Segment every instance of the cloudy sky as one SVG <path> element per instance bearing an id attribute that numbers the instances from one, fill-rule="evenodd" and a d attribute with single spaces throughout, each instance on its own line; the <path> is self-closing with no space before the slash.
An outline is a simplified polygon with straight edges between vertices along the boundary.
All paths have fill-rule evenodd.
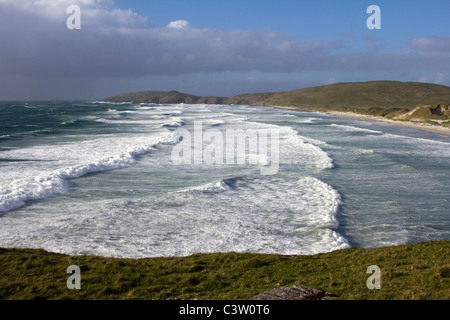
<path id="1" fill-rule="evenodd" d="M 449 0 L 388 0 L 319 0 L 315 1 L 289 0 L 96 0 L 0 0 L 0 100 L 71 100 L 100 99 L 118 93 L 142 90 L 174 90 L 201 95 L 229 96 L 248 92 L 281 91 L 338 82 L 381 80 L 418 81 L 450 85 L 450 29 L 448 19 L 450 4 Z M 381 30 L 368 30 L 366 23 L 370 15 L 365 11 L 373 3 L 381 8 Z M 67 29 L 67 21 L 71 16 L 66 9 L 72 5 L 80 6 L 80 29 Z"/>

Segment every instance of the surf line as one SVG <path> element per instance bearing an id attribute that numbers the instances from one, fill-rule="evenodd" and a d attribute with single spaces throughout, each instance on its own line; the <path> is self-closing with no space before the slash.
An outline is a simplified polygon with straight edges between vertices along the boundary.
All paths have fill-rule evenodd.
<path id="1" fill-rule="evenodd" d="M 192 134 L 189 130 L 183 128 L 177 129 L 174 133 L 174 140 L 180 142 L 172 148 L 171 159 L 172 163 L 176 165 L 190 164 L 195 165 L 260 165 L 260 171 L 261 175 L 274 175 L 278 172 L 279 166 L 279 138 L 280 134 L 279 130 L 275 128 L 267 129 L 245 129 L 226 128 L 225 133 L 217 128 L 210 128 L 203 131 L 203 126 L 201 121 L 195 121 Z"/>

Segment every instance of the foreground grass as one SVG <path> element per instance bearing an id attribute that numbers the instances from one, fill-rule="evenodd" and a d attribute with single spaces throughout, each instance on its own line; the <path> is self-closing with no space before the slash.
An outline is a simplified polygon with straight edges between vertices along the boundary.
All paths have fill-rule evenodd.
<path id="1" fill-rule="evenodd" d="M 193 299 L 248 299 L 255 295 L 277 287 L 298 284 L 322 289 L 339 295 L 341 299 L 450 299 L 450 241 L 438 241 L 392 247 L 369 249 L 346 249 L 324 254 L 308 256 L 288 256 L 239 253 L 198 254 L 187 257 L 177 258 L 120 259 L 85 256 L 71 256 L 49 253 L 42 250 L 24 249 L 0 249 L 0 299 L 165 299 L 170 298 Z M 366 285 L 367 277 L 366 270 L 369 265 L 378 265 L 381 269 L 381 290 L 369 290 Z M 65 284 L 70 275 L 65 272 L 69 265 L 78 265 L 81 269 L 81 290 L 68 290 Z"/>

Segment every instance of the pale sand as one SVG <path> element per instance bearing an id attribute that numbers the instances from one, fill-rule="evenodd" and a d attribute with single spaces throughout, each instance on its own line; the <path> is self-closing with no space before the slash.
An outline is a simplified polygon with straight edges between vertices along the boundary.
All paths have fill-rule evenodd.
<path id="1" fill-rule="evenodd" d="M 321 113 L 333 115 L 338 116 L 354 118 L 365 121 L 373 122 L 377 122 L 388 123 L 394 125 L 422 130 L 443 134 L 450 135 L 450 127 L 446 127 L 435 125 L 410 121 L 400 121 L 388 119 L 378 116 L 364 115 L 350 112 L 328 111 L 316 111 L 317 113 Z M 278 106 L 274 108 L 295 110 L 305 112 L 316 112 L 311 110 L 302 110 L 297 108 L 291 107 L 282 107 Z"/>

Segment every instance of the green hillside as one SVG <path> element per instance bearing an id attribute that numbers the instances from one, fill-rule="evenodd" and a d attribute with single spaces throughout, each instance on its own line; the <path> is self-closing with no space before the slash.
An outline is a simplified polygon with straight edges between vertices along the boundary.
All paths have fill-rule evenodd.
<path id="1" fill-rule="evenodd" d="M 324 290 L 338 295 L 340 299 L 441 299 L 446 300 L 450 299 L 450 241 L 438 241 L 380 248 L 366 249 L 347 249 L 308 256 L 290 256 L 244 253 L 226 253 L 198 254 L 186 257 L 151 258 L 141 259 L 120 259 L 86 256 L 70 256 L 29 249 L 0 249 L 0 299 L 167 299 L 171 298 L 192 299 L 248 299 L 265 291 L 284 286 L 303 285 Z M 69 276 L 65 270 L 71 265 L 78 265 L 81 270 L 81 290 L 68 290 L 65 283 Z M 378 265 L 381 270 L 381 290 L 369 290 L 366 285 L 369 275 L 365 272 L 370 265 Z"/>
<path id="2" fill-rule="evenodd" d="M 237 95 L 226 99 L 227 104 L 248 105 L 264 105 L 264 101 L 266 101 L 271 98 L 280 94 L 275 92 L 273 93 L 263 93 L 243 94 Z"/>
<path id="3" fill-rule="evenodd" d="M 412 82 L 380 81 L 373 81 L 369 82 L 338 83 L 330 85 L 306 88 L 287 92 L 242 94 L 230 98 L 220 97 L 203 97 L 172 91 L 168 92 L 160 91 L 150 91 L 127 93 L 107 98 L 104 101 L 115 102 L 154 103 L 213 103 L 236 104 L 248 104 L 270 106 L 286 106 L 310 108 L 325 107 L 352 108 L 365 109 L 373 107 L 380 108 L 402 108 L 411 109 L 420 104 L 434 105 L 450 102 L 450 87 L 435 84 Z"/>
<path id="4" fill-rule="evenodd" d="M 292 91 L 273 94 L 259 102 L 264 105 L 271 106 L 293 106 L 310 108 L 317 107 L 348 107 L 365 109 L 373 107 L 388 108 L 405 108 L 410 109 L 420 104 L 436 104 L 450 102 L 450 87 L 435 84 L 411 82 L 379 81 L 372 81 L 373 82 L 338 83 L 330 85 L 300 89 Z"/>

